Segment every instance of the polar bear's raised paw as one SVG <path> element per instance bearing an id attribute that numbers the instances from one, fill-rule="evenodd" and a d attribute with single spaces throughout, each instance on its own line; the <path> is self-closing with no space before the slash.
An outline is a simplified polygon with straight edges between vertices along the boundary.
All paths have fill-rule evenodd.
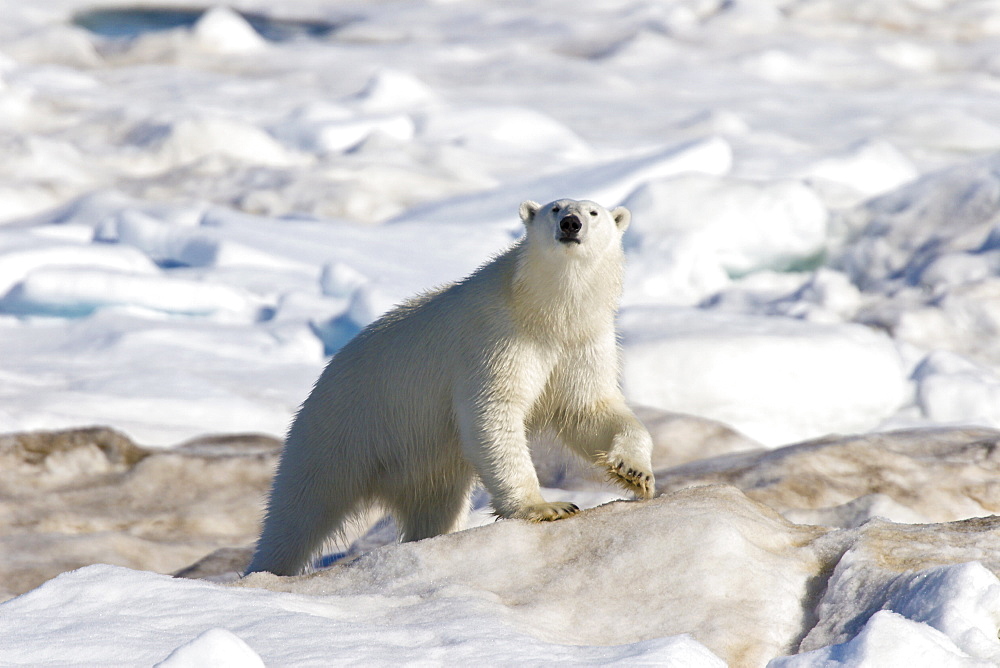
<path id="1" fill-rule="evenodd" d="M 570 502 L 552 502 L 548 503 L 538 504 L 525 507 L 513 515 L 514 518 L 523 519 L 535 522 L 543 522 L 560 520 L 571 516 L 579 512 L 579 506 Z"/>
<path id="2" fill-rule="evenodd" d="M 639 498 L 650 499 L 654 494 L 654 477 L 651 471 L 639 465 L 633 464 L 613 455 L 603 455 L 599 461 L 607 468 L 609 480 L 636 494 Z"/>

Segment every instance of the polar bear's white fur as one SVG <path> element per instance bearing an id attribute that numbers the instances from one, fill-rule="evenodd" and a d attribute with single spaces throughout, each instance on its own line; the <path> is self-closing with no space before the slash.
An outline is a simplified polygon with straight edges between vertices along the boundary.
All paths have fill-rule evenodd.
<path id="1" fill-rule="evenodd" d="M 590 201 L 561 200 L 542 206 L 529 200 L 519 208 L 527 232 L 518 242 L 464 280 L 408 301 L 371 324 L 333 356 L 290 428 L 272 490 L 261 537 L 247 572 L 299 573 L 331 534 L 373 503 L 382 505 L 395 516 L 402 540 L 416 540 L 455 530 L 467 512 L 470 491 L 477 476 L 491 494 L 494 511 L 501 517 L 540 521 L 564 518 L 578 511 L 574 504 L 544 501 L 527 445 L 528 431 L 553 428 L 572 451 L 606 468 L 613 479 L 644 498 L 653 494 L 649 434 L 625 403 L 618 384 L 619 358 L 614 323 L 623 277 L 622 235 L 631 219 L 623 206 L 610 211 Z"/>

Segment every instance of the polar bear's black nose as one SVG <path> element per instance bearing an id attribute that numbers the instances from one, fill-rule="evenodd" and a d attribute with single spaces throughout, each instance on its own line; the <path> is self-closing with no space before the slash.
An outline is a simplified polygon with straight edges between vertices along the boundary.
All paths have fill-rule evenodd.
<path id="1" fill-rule="evenodd" d="M 560 231 L 564 234 L 570 236 L 576 236 L 582 228 L 581 220 L 574 214 L 570 214 L 560 219 Z"/>

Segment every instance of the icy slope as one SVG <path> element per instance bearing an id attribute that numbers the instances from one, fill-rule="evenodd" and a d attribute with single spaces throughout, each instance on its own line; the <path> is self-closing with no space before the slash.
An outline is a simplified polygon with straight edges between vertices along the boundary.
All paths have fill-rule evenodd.
<path id="1" fill-rule="evenodd" d="M 257 574 L 230 588 L 96 565 L 66 574 L 0 606 L 0 633 L 12 641 L 0 648 L 5 663 L 150 664 L 168 657 L 245 656 L 248 646 L 268 664 L 425 660 L 626 661 L 707 665 L 760 666 L 782 655 L 773 665 L 822 666 L 826 660 L 880 664 L 987 666 L 1000 658 L 996 629 L 1000 623 L 1000 524 L 991 514 L 999 507 L 997 447 L 1000 434 L 990 430 L 913 431 L 818 441 L 767 451 L 733 453 L 657 470 L 661 495 L 652 501 L 603 504 L 567 521 L 535 525 L 486 517 L 478 500 L 469 530 L 416 543 L 378 547 L 393 538 L 381 522 L 355 544 L 370 551 L 351 562 L 296 579 Z M 128 445 L 104 446 L 123 473 L 86 488 L 78 486 L 82 469 L 103 461 L 84 446 L 96 436 L 82 433 L 52 449 L 34 496 L 27 481 L 5 513 L 19 515 L 21 547 L 48 540 L 42 552 L 69 557 L 74 545 L 86 544 L 94 561 L 133 563 L 156 569 L 156 560 L 206 549 L 210 542 L 236 538 L 233 525 L 260 511 L 260 484 L 249 472 L 273 464 L 237 441 L 193 444 L 174 453 L 147 453 L 134 463 Z M 614 497 L 584 471 L 562 471 L 561 485 L 576 492 L 548 492 L 592 507 Z M 202 563 L 199 574 L 230 582 L 250 555 L 233 550 Z M 149 534 L 145 559 L 132 545 L 154 526 L 176 528 Z M 168 493 L 180 477 L 190 484 Z M 109 493 L 129 500 L 109 503 Z"/>
<path id="2" fill-rule="evenodd" d="M 346 566 L 296 579 L 256 574 L 235 589 L 98 565 L 60 576 L 31 593 L 0 606 L 0 626 L 9 644 L 2 654 L 6 662 L 155 663 L 210 629 L 226 629 L 191 645 L 190 654 L 203 660 L 213 652 L 246 653 L 245 643 L 268 664 L 320 665 L 325 662 L 420 661 L 632 662 L 700 666 L 750 666 L 763 666 L 776 656 L 804 652 L 770 665 L 820 666 L 835 658 L 847 665 L 896 665 L 904 658 L 916 666 L 988 666 L 1000 659 L 998 529 L 993 519 L 911 527 L 875 520 L 856 529 L 840 530 L 793 524 L 729 486 L 695 487 L 641 503 L 623 502 L 592 509 L 569 521 L 537 526 L 510 520 L 413 544 L 381 548 Z"/>

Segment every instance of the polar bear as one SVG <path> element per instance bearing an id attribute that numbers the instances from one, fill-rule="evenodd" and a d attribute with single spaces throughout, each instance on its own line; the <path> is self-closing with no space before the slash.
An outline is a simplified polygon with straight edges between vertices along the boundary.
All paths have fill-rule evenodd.
<path id="1" fill-rule="evenodd" d="M 247 572 L 266 571 L 282 575 L 300 573 L 329 536 L 374 503 L 382 506 L 395 516 L 402 541 L 416 540 L 456 530 L 467 513 L 471 489 L 477 477 L 491 494 L 493 508 L 498 517 L 542 521 L 562 519 L 579 511 L 573 503 L 544 501 L 527 443 L 528 432 L 552 428 L 572 451 L 608 470 L 609 477 L 642 498 L 653 495 L 650 434 L 625 403 L 619 384 L 619 353 L 614 326 L 623 280 L 622 236 L 632 216 L 623 206 L 609 211 L 594 202 L 563 199 L 543 206 L 528 200 L 519 207 L 525 232 L 516 243 L 465 279 L 404 303 L 369 325 L 331 359 L 291 425 L 273 483 L 263 529 Z"/>

